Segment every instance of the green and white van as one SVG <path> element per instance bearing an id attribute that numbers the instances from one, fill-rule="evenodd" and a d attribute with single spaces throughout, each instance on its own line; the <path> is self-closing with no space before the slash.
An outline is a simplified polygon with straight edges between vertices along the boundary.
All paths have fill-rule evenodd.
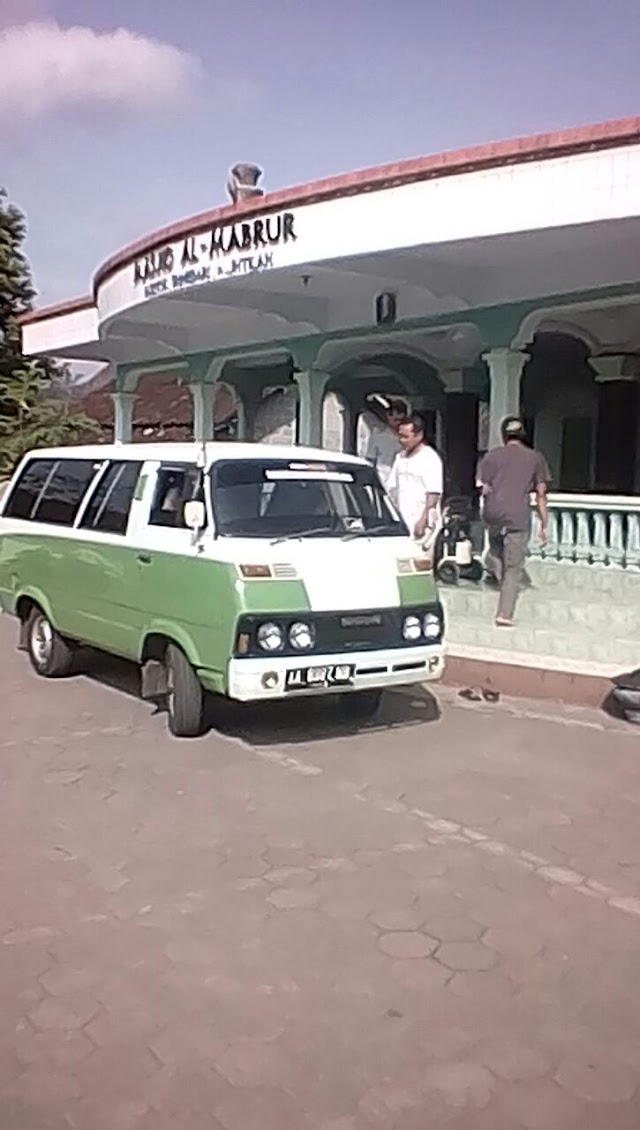
<path id="1" fill-rule="evenodd" d="M 20 464 L 0 505 L 0 606 L 20 620 L 20 643 L 38 674 L 55 678 L 70 673 L 78 646 L 87 645 L 141 664 L 143 696 L 166 699 L 171 732 L 193 737 L 203 730 L 205 691 L 247 703 L 323 693 L 360 718 L 375 713 L 384 688 L 438 678 L 444 665 L 444 620 L 433 577 L 370 465 L 360 458 L 313 449 L 227 442 L 73 447 L 32 451 Z"/>

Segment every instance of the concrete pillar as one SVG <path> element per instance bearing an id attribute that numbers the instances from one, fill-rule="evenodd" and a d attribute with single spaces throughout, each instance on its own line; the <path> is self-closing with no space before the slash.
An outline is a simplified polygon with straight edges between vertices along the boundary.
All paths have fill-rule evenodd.
<path id="1" fill-rule="evenodd" d="M 120 391 L 111 394 L 114 406 L 114 442 L 118 444 L 131 443 L 133 430 L 133 412 L 136 396 L 136 392 Z"/>
<path id="2" fill-rule="evenodd" d="M 296 444 L 317 447 L 322 447 L 323 415 L 323 404 L 326 387 L 331 375 L 315 369 L 310 369 L 293 374 L 298 387 L 298 411 Z"/>
<path id="3" fill-rule="evenodd" d="M 490 382 L 490 402 L 489 447 L 492 448 L 499 445 L 501 441 L 500 429 L 503 420 L 509 416 L 520 416 L 520 392 L 522 371 L 529 358 L 527 353 L 504 348 L 495 348 L 482 355 L 488 370 Z"/>
<path id="4" fill-rule="evenodd" d="M 347 433 L 348 423 L 348 407 L 340 394 L 333 392 L 325 395 L 322 409 L 323 423 L 322 443 L 325 449 L 340 452 L 344 451 L 348 437 Z"/>
<path id="5" fill-rule="evenodd" d="M 214 405 L 217 383 L 205 381 L 192 381 L 188 386 L 193 402 L 193 438 L 198 442 L 206 442 L 212 440 L 214 435 Z"/>

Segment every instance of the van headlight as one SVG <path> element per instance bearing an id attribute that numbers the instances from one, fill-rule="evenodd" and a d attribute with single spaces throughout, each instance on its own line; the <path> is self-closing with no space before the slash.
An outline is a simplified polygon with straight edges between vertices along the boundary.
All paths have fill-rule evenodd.
<path id="1" fill-rule="evenodd" d="M 402 626 L 402 635 L 405 640 L 410 641 L 418 640 L 422 634 L 422 625 L 418 616 L 413 615 L 409 615 L 404 618 Z"/>
<path id="2" fill-rule="evenodd" d="M 289 641 L 292 647 L 298 650 L 308 650 L 314 646 L 316 635 L 314 625 L 304 622 L 295 622 L 291 627 L 289 631 Z"/>
<path id="3" fill-rule="evenodd" d="M 284 634 L 282 628 L 277 624 L 272 622 L 268 622 L 260 625 L 257 631 L 257 643 L 264 651 L 273 652 L 281 650 L 284 646 Z"/>
<path id="4" fill-rule="evenodd" d="M 432 612 L 428 612 L 424 617 L 423 624 L 423 632 L 426 639 L 433 641 L 439 639 L 442 633 L 442 624 L 440 616 L 436 613 Z"/>

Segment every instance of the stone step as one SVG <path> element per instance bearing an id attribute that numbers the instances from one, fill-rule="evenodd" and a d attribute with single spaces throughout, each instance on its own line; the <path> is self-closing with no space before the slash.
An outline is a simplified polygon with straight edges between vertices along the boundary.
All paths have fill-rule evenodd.
<path id="1" fill-rule="evenodd" d="M 559 630 L 569 629 L 573 631 L 611 635 L 640 640 L 640 592 L 637 601 L 628 598 L 624 603 L 616 602 L 609 596 L 586 591 L 583 598 L 576 592 L 570 594 L 557 590 L 546 590 L 536 587 L 520 593 L 516 613 L 518 625 L 524 627 L 552 627 Z M 479 620 L 490 624 L 494 620 L 498 599 L 497 592 L 484 586 L 461 586 L 457 587 L 441 586 L 439 592 L 451 621 Z"/>
<path id="2" fill-rule="evenodd" d="M 495 653 L 502 662 L 520 662 L 519 655 L 538 656 L 541 665 L 553 659 L 568 669 L 586 664 L 597 664 L 620 672 L 640 666 L 640 591 L 636 602 L 627 595 L 623 603 L 614 602 L 610 595 L 586 591 L 584 595 L 574 592 L 569 594 L 537 588 L 521 592 L 516 611 L 516 626 L 512 629 L 497 628 L 494 623 L 497 604 L 497 593 L 482 586 L 460 586 L 456 588 L 441 586 L 440 593 L 447 614 L 447 641 L 452 654 L 466 648 Z"/>
<path id="3" fill-rule="evenodd" d="M 452 654 L 459 654 L 459 649 L 469 647 L 499 653 L 502 663 L 518 662 L 518 655 L 537 656 L 542 663 L 547 656 L 560 661 L 567 669 L 586 663 L 605 665 L 616 671 L 632 670 L 640 665 L 640 641 L 636 639 L 599 636 L 595 633 L 586 634 L 565 632 L 548 628 L 531 628 L 518 626 L 513 629 L 498 629 L 490 622 L 484 624 L 476 620 L 463 622 L 450 619 L 448 623 L 447 642 Z"/>

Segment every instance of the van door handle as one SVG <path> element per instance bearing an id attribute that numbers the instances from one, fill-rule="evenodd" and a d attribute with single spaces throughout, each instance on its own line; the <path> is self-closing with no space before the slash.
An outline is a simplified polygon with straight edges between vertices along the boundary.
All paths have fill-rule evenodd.
<path id="1" fill-rule="evenodd" d="M 152 559 L 150 555 L 144 554 L 138 554 L 137 557 L 138 562 L 146 565 L 151 563 Z"/>

